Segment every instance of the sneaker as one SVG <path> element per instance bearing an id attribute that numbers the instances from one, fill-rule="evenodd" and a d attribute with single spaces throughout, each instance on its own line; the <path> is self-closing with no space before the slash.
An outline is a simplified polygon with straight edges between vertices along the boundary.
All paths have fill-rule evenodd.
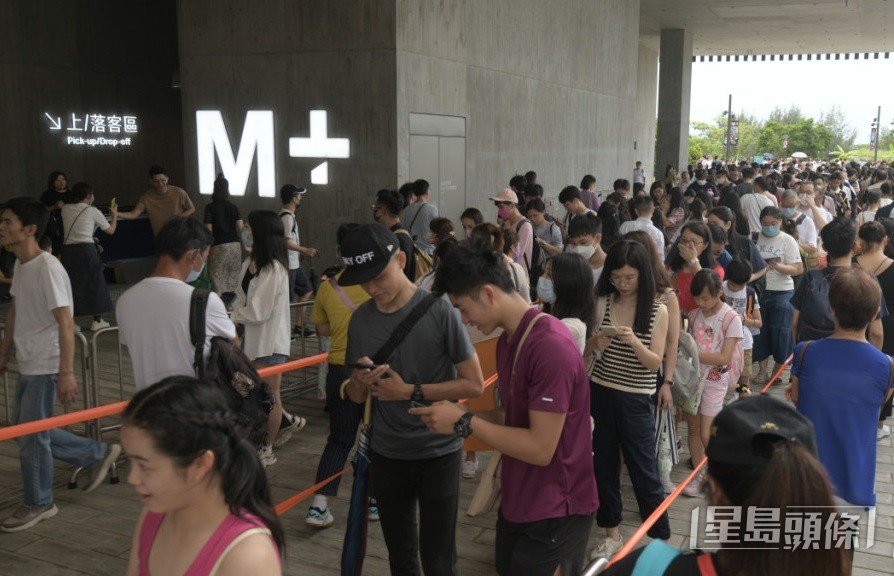
<path id="1" fill-rule="evenodd" d="M 333 525 L 335 521 L 334 517 L 330 512 L 328 508 L 322 510 L 316 507 L 310 507 L 306 516 L 305 523 L 309 526 L 320 529 L 324 529 Z"/>
<path id="2" fill-rule="evenodd" d="M 106 455 L 92 467 L 92 472 L 89 483 L 83 488 L 86 493 L 91 492 L 100 486 L 107 476 L 113 464 L 121 454 L 122 448 L 120 444 L 115 443 L 108 445 Z"/>
<path id="3" fill-rule="evenodd" d="M 286 418 L 283 419 L 289 422 L 287 426 L 281 426 L 275 440 L 274 439 L 273 447 L 280 447 L 290 440 L 293 433 L 302 430 L 306 425 L 306 419 L 302 417 L 293 415 L 290 420 Z"/>
<path id="4" fill-rule="evenodd" d="M 368 509 L 368 521 L 373 522 L 377 522 L 380 520 L 378 507 L 376 502 L 373 500 L 371 500 Z"/>
<path id="5" fill-rule="evenodd" d="M 258 454 L 262 464 L 265 468 L 269 466 L 273 465 L 277 463 L 277 458 L 274 452 L 272 446 L 265 446 L 258 450 Z"/>
<path id="6" fill-rule="evenodd" d="M 661 480 L 661 485 L 666 496 L 671 493 L 676 489 L 676 485 L 669 479 Z"/>
<path id="7" fill-rule="evenodd" d="M 700 475 L 695 478 L 683 489 L 682 494 L 689 497 L 698 497 L 702 495 L 703 481 L 703 477 Z"/>
<path id="8" fill-rule="evenodd" d="M 591 561 L 595 560 L 598 558 L 603 558 L 610 560 L 612 556 L 620 550 L 624 543 L 623 536 L 618 541 L 610 537 L 606 537 L 592 552 L 590 556 Z"/>
<path id="9" fill-rule="evenodd" d="M 890 436 L 891 434 L 891 429 L 888 425 L 883 425 L 882 427 L 877 429 L 877 441 L 880 441 Z"/>
<path id="10" fill-rule="evenodd" d="M 45 506 L 32 508 L 24 505 L 20 506 L 14 513 L 0 524 L 0 530 L 7 533 L 17 532 L 29 529 L 41 521 L 53 517 L 58 513 L 58 508 L 52 503 Z"/>
<path id="11" fill-rule="evenodd" d="M 76 323 L 74 323 L 73 326 L 73 330 L 75 334 L 80 333 L 81 331 L 81 327 Z"/>
<path id="12" fill-rule="evenodd" d="M 93 321 L 90 328 L 91 331 L 97 331 L 103 329 L 111 327 L 108 321 L 102 320 L 97 321 Z"/>
<path id="13" fill-rule="evenodd" d="M 465 460 L 462 465 L 462 477 L 468 479 L 475 478 L 478 468 L 478 464 L 477 460 Z"/>

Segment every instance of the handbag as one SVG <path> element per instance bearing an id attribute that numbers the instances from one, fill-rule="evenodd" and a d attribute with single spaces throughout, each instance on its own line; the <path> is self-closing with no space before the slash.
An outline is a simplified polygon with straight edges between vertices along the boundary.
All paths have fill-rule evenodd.
<path id="1" fill-rule="evenodd" d="M 467 515 L 473 517 L 491 511 L 493 507 L 499 500 L 501 493 L 501 482 L 500 478 L 502 454 L 495 451 L 491 457 L 487 467 L 483 473 L 467 510 Z M 522 335 L 516 348 L 510 375 L 510 383 L 513 379 L 517 360 L 523 345 L 535 323 L 542 317 L 547 315 L 539 312 L 529 323 Z"/>
<path id="2" fill-rule="evenodd" d="M 699 353 L 697 345 L 693 337 L 687 332 L 680 332 L 678 349 L 673 378 L 673 385 L 671 389 L 674 404 L 685 413 L 693 415 L 697 414 L 700 402 L 703 385 L 700 373 Z"/>

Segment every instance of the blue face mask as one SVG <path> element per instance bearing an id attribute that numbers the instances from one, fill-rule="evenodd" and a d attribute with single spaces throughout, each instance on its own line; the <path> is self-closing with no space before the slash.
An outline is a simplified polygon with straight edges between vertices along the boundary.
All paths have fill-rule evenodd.
<path id="1" fill-rule="evenodd" d="M 243 229 L 241 233 L 241 237 L 243 245 L 247 248 L 252 247 L 253 243 L 253 239 L 250 232 L 246 229 Z"/>
<path id="2" fill-rule="evenodd" d="M 764 236 L 771 238 L 777 236 L 780 232 L 780 228 L 777 226 L 762 226 L 762 232 Z"/>
<path id="3" fill-rule="evenodd" d="M 193 282 L 197 280 L 201 275 L 205 267 L 205 261 L 199 252 L 197 255 L 201 261 L 202 265 L 198 271 L 194 270 L 190 270 L 189 274 L 185 281 L 188 284 Z"/>
<path id="4" fill-rule="evenodd" d="M 538 280 L 536 292 L 538 296 L 543 302 L 551 304 L 555 303 L 556 297 L 552 279 L 546 278 L 541 276 Z"/>
<path id="5" fill-rule="evenodd" d="M 793 218 L 796 213 L 796 209 L 794 208 L 783 208 L 781 211 L 783 215 L 787 218 Z"/>

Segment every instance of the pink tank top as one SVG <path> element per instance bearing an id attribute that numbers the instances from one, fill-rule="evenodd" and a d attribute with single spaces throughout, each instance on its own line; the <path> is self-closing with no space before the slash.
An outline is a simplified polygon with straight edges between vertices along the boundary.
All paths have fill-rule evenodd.
<path id="1" fill-rule="evenodd" d="M 235 539 L 246 531 L 259 528 L 267 531 L 266 527 L 260 519 L 253 515 L 246 513 L 244 518 L 229 514 L 205 543 L 192 563 L 183 576 L 205 576 L 209 575 L 217 563 L 221 556 Z M 150 576 L 148 563 L 150 554 L 155 538 L 164 519 L 165 515 L 148 511 L 140 530 L 139 543 L 139 576 Z"/>

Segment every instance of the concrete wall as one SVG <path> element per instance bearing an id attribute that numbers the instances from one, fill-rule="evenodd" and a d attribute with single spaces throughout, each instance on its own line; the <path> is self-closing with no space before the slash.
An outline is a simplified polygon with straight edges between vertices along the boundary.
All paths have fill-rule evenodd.
<path id="1" fill-rule="evenodd" d="M 634 151 L 633 144 L 647 128 L 645 120 L 635 123 L 636 110 L 647 105 L 638 101 L 639 23 L 639 1 L 618 0 L 558 0 L 546 3 L 535 0 L 498 0 L 483 2 L 463 0 L 425 1 L 397 0 L 397 171 L 400 182 L 409 178 L 409 113 L 451 114 L 467 118 L 467 204 L 481 208 L 489 217 L 494 210 L 487 197 L 496 193 L 515 174 L 535 169 L 548 196 L 555 196 L 566 184 L 578 184 L 585 173 L 595 174 L 600 190 L 619 177 L 631 178 L 634 160 L 651 156 L 651 146 Z"/>
<path id="2" fill-rule="evenodd" d="M 396 187 L 396 162 L 394 20 L 394 2 L 386 0 L 308 2 L 191 0 L 178 2 L 183 108 L 183 138 L 189 175 L 187 183 L 193 190 L 198 188 L 195 110 L 221 109 L 234 150 L 238 149 L 246 110 L 274 110 L 275 131 L 276 189 L 289 182 L 308 187 L 299 216 L 303 243 L 322 249 L 317 271 L 335 261 L 335 231 L 339 223 L 351 221 L 368 222 L 372 219 L 370 207 L 376 190 L 384 186 Z M 312 108 L 328 110 L 328 136 L 350 138 L 351 158 L 329 160 L 329 186 L 311 186 L 309 173 L 321 161 L 289 157 L 288 138 L 309 136 L 309 112 Z M 280 209 L 279 199 L 257 198 L 257 178 L 251 177 L 245 199 L 233 198 L 245 217 L 250 209 Z M 203 206 L 211 197 L 201 198 Z"/>
<path id="3" fill-rule="evenodd" d="M 125 205 L 148 186 L 147 169 L 153 163 L 163 164 L 171 173 L 173 183 L 182 183 L 184 175 L 180 120 L 180 94 L 170 86 L 177 67 L 176 9 L 173 0 L 119 2 L 111 0 L 6 0 L 0 10 L 0 146 L 0 200 L 23 194 L 39 195 L 45 188 L 48 174 L 55 169 L 68 173 L 69 186 L 82 179 L 94 185 L 98 204 L 117 196 L 119 204 Z M 68 131 L 71 112 L 108 115 L 131 114 L 138 116 L 138 131 L 129 147 L 90 147 L 64 144 L 66 135 L 86 135 Z M 61 118 L 62 130 L 52 132 L 44 112 Z"/>

